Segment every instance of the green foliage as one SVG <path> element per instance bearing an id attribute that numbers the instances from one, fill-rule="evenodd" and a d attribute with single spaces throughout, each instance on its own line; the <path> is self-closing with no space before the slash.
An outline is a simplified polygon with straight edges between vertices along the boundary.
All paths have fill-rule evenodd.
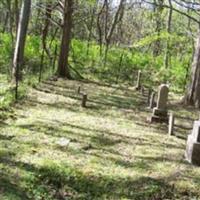
<path id="1" fill-rule="evenodd" d="M 87 49 L 87 43 L 83 41 L 77 40 L 73 40 L 72 45 L 73 53 L 71 53 L 71 57 L 70 61 L 71 65 L 75 68 L 86 78 L 103 80 L 111 83 L 115 82 L 122 83 L 127 83 L 132 84 L 136 80 L 137 72 L 139 69 L 143 71 L 143 78 L 144 84 L 156 86 L 164 81 L 170 83 L 174 89 L 179 90 L 183 89 L 185 84 L 185 79 L 188 67 L 189 67 L 191 59 L 191 47 L 185 53 L 186 55 L 180 60 L 180 55 L 176 53 L 176 49 L 170 49 L 171 57 L 170 66 L 168 69 L 164 69 L 164 52 L 160 55 L 156 57 L 153 56 L 151 52 L 142 50 L 142 46 L 146 46 L 155 41 L 156 37 L 149 36 L 139 42 L 138 44 L 141 48 L 126 49 L 122 49 L 118 47 L 112 46 L 108 52 L 106 65 L 104 65 L 104 54 L 100 56 L 100 51 L 99 47 L 95 42 L 91 42 L 88 52 Z M 171 45 L 176 45 L 177 47 L 183 49 L 182 44 L 185 37 L 174 35 L 176 34 L 169 35 L 164 32 L 160 36 L 163 40 L 170 36 Z M 104 52 L 104 46 L 102 52 Z M 151 76 L 151 79 L 148 77 Z"/>
<path id="2" fill-rule="evenodd" d="M 15 94 L 14 96 L 15 91 L 14 86 L 11 86 L 10 81 L 11 67 L 13 51 L 11 36 L 8 34 L 1 34 L 0 37 L 0 92 L 0 109 L 8 109 L 11 104 L 15 101 Z M 40 37 L 36 36 L 28 36 L 27 38 L 25 52 L 25 62 L 23 66 L 21 66 L 22 73 L 23 75 L 23 79 L 19 86 L 19 99 L 23 98 L 26 94 L 28 87 L 36 85 L 38 82 L 38 73 L 40 65 L 41 50 L 40 45 Z M 45 56 L 44 61 L 44 65 L 43 76 L 45 79 L 48 75 L 49 77 L 50 71 L 53 69 L 47 68 L 48 62 L 49 62 L 47 58 Z"/>
<path id="3" fill-rule="evenodd" d="M 164 41 L 168 39 L 172 41 L 174 42 L 172 43 L 183 42 L 187 39 L 185 36 L 178 35 L 175 33 L 173 33 L 169 34 L 168 32 L 164 31 L 163 31 L 159 34 L 155 34 L 155 33 L 151 35 L 149 35 L 143 38 L 139 41 L 134 44 L 134 45 L 132 46 L 136 48 L 145 46 L 157 41 L 158 40 L 162 40 Z"/>
<path id="4" fill-rule="evenodd" d="M 137 70 L 139 69 L 143 71 L 143 82 L 147 85 L 156 86 L 164 81 L 170 82 L 174 89 L 179 90 L 184 89 L 186 82 L 185 78 L 191 63 L 192 49 L 190 44 L 186 51 L 185 44 L 190 42 L 185 37 L 174 33 L 169 35 L 167 32 L 162 32 L 159 36 L 154 34 L 143 38 L 138 42 L 134 44 L 134 48 L 128 49 L 115 46 L 110 46 L 105 64 L 105 46 L 102 47 L 102 54 L 100 54 L 100 48 L 98 44 L 93 41 L 90 42 L 89 47 L 87 42 L 76 39 L 72 40 L 70 57 L 69 59 L 72 69 L 72 73 L 75 78 L 80 78 L 76 72 L 82 75 L 84 78 L 103 81 L 111 83 L 124 83 L 133 84 L 137 77 Z M 20 84 L 20 96 L 23 97 L 28 85 L 36 85 L 38 81 L 38 77 L 40 69 L 42 52 L 41 51 L 41 38 L 38 36 L 29 35 L 27 38 L 25 53 L 25 63 L 22 69 L 24 79 L 22 84 Z M 0 73 L 3 73 L 5 77 L 9 80 L 9 74 L 12 57 L 12 53 L 13 49 L 10 34 L 1 34 L 0 44 L 2 48 L 0 48 Z M 164 61 L 164 51 L 159 56 L 155 57 L 153 56 L 151 51 L 146 48 L 159 39 L 165 40 L 170 38 L 170 48 L 171 60 L 169 69 L 164 69 L 163 65 Z M 44 79 L 52 75 L 54 72 L 51 62 L 45 52 L 42 74 L 42 78 Z M 6 91 L 0 93 L 9 94 L 1 99 L 1 106 L 4 107 L 13 101 L 13 90 L 7 89 L 5 88 Z M 58 40 L 52 41 L 51 49 L 51 53 L 53 53 L 55 46 L 58 45 Z M 184 55 L 177 53 L 184 50 Z M 2 83 L 6 83 L 5 79 Z M 50 40 L 48 42 L 50 45 Z"/>
<path id="5" fill-rule="evenodd" d="M 11 65 L 12 51 L 12 43 L 11 36 L 8 34 L 0 34 L 0 73 L 4 73 L 5 74 L 9 72 L 11 67 L 10 65 Z"/>
<path id="6" fill-rule="evenodd" d="M 149 126 L 144 120 L 150 113 L 144 109 L 145 103 L 140 93 L 132 91 L 131 87 L 107 86 L 100 84 L 59 79 L 57 82 L 49 81 L 41 84 L 22 101 L 18 103 L 13 115 L 15 120 L 9 119 L 4 123 L 0 123 L 1 128 L 0 137 L 0 186 L 1 190 L 0 199 L 17 200 L 25 200 L 29 199 L 40 200 L 48 200 L 75 199 L 79 200 L 118 199 L 146 200 L 165 199 L 198 199 L 200 195 L 199 188 L 199 181 L 200 169 L 187 164 L 183 159 L 183 153 L 185 146 L 185 141 L 175 137 L 169 138 L 166 132 L 166 126 L 158 124 Z M 84 109 L 80 106 L 80 102 L 72 89 L 80 85 L 90 93 L 90 100 L 88 104 L 88 109 Z M 185 120 L 198 116 L 198 111 L 192 112 L 178 104 L 172 108 L 177 115 L 184 116 Z M 177 136 L 187 137 L 188 130 L 182 129 L 177 129 Z M 58 142 L 64 139 L 71 140 L 67 146 L 60 146 Z M 183 123 L 183 119 L 177 118 L 176 124 Z M 181 168 L 181 176 L 173 177 Z"/>

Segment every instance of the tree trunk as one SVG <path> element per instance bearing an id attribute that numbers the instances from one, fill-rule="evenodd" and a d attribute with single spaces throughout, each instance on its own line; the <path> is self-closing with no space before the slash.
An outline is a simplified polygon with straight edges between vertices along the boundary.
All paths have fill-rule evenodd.
<path id="1" fill-rule="evenodd" d="M 93 26 L 95 18 L 96 8 L 97 10 L 97 4 L 96 6 L 97 2 L 93 7 L 92 12 L 91 20 L 89 28 L 89 33 L 87 43 L 87 55 L 89 55 L 90 41 L 91 41 Z"/>
<path id="2" fill-rule="evenodd" d="M 69 53 L 71 38 L 72 21 L 73 5 L 73 0 L 65 0 L 64 4 L 63 19 L 62 36 L 60 52 L 58 64 L 58 68 L 57 72 L 58 76 L 63 77 L 65 77 L 71 79 L 70 71 L 69 69 L 69 65 L 68 61 Z"/>
<path id="3" fill-rule="evenodd" d="M 167 0 L 169 1 L 169 5 L 170 7 L 168 15 L 167 28 L 168 37 L 166 43 L 166 48 L 164 60 L 164 65 L 167 70 L 168 66 L 169 68 L 171 55 L 170 48 L 170 38 L 171 30 L 172 16 L 172 12 L 173 12 L 172 8 L 172 4 L 171 0 Z"/>
<path id="4" fill-rule="evenodd" d="M 19 4 L 18 0 L 15 0 L 15 21 L 16 31 L 16 35 L 17 33 L 19 21 Z"/>
<path id="5" fill-rule="evenodd" d="M 157 57 L 158 56 L 161 54 L 161 41 L 159 37 L 160 37 L 160 35 L 162 28 L 162 19 L 163 5 L 162 7 L 163 3 L 163 0 L 154 0 L 155 7 L 154 9 L 155 15 L 155 19 L 156 25 L 155 32 L 156 32 L 158 37 L 157 41 L 155 41 L 153 52 L 153 56 Z"/>
<path id="6" fill-rule="evenodd" d="M 120 2 L 117 10 L 114 16 L 112 24 L 111 23 L 110 28 L 109 30 L 105 32 L 105 41 L 106 43 L 104 59 L 104 68 L 106 65 L 107 61 L 107 57 L 110 43 L 111 43 L 112 36 L 117 25 L 122 19 L 124 14 L 124 5 L 126 1 L 124 0 L 120 0 Z"/>
<path id="7" fill-rule="evenodd" d="M 192 105 L 198 108 L 200 108 L 200 32 L 199 32 L 196 46 L 195 51 L 193 58 L 193 60 L 191 72 L 191 77 L 190 82 L 186 91 L 186 93 L 184 99 L 183 99 L 185 104 L 188 105 Z"/>
<path id="8" fill-rule="evenodd" d="M 17 82 L 19 77 L 19 72 L 20 72 L 19 68 L 23 63 L 24 57 L 24 53 L 25 43 L 27 31 L 29 19 L 31 7 L 31 0 L 24 0 L 21 10 L 21 12 L 18 26 L 17 37 L 15 47 L 13 62 L 12 73 L 12 80 L 15 82 Z"/>

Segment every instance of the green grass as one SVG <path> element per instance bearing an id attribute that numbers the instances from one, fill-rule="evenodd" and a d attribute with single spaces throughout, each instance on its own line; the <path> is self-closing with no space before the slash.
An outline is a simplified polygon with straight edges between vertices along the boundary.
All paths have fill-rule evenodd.
<path id="1" fill-rule="evenodd" d="M 187 127 L 192 128 L 192 121 L 198 116 L 196 111 L 184 108 L 176 103 L 173 96 L 169 109 L 177 111 L 176 125 L 183 125 L 176 128 L 176 134 L 180 137 L 168 137 L 166 125 L 146 123 L 146 117 L 152 113 L 146 107 L 146 97 L 137 92 L 133 88 L 115 85 L 108 86 L 99 84 L 64 80 L 59 79 L 57 82 L 45 81 L 30 91 L 26 98 L 15 105 L 13 119 L 9 118 L 0 123 L 0 200 L 43 199 L 47 200 L 66 199 L 131 199 L 140 200 L 175 199 L 200 199 L 200 169 L 187 163 L 184 159 L 185 139 L 188 133 Z M 81 108 L 81 97 L 75 93 L 80 84 L 88 94 L 87 108 Z M 64 140 L 70 140 L 69 144 L 65 146 L 58 144 Z M 182 120 L 180 117 L 187 118 Z"/>

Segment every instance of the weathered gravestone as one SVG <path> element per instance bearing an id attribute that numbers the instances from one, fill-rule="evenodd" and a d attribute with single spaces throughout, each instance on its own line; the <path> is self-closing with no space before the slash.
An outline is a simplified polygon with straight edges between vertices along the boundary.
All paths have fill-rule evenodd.
<path id="1" fill-rule="evenodd" d="M 149 108 L 152 109 L 155 107 L 155 94 L 156 96 L 155 92 L 152 92 L 150 98 L 149 104 Z"/>
<path id="2" fill-rule="evenodd" d="M 170 113 L 169 118 L 168 129 L 168 133 L 170 136 L 174 135 L 174 128 L 175 118 L 173 113 Z"/>
<path id="3" fill-rule="evenodd" d="M 165 84 L 163 84 L 159 86 L 158 94 L 157 103 L 156 107 L 153 108 L 153 113 L 151 117 L 150 118 L 150 122 L 167 122 L 168 120 L 168 114 L 167 107 L 168 95 L 169 89 L 167 85 Z"/>
<path id="4" fill-rule="evenodd" d="M 152 90 L 150 88 L 148 89 L 147 100 L 147 104 L 151 103 L 150 102 Z"/>
<path id="5" fill-rule="evenodd" d="M 83 93 L 82 96 L 82 104 L 81 102 L 82 107 L 86 107 L 87 98 L 87 94 L 85 93 Z"/>
<path id="6" fill-rule="evenodd" d="M 186 152 L 185 155 L 187 160 L 191 163 L 195 165 L 200 165 L 200 121 L 194 121 L 193 129 L 191 134 L 188 137 L 186 148 Z"/>
<path id="7" fill-rule="evenodd" d="M 77 93 L 80 94 L 81 92 L 81 86 L 79 86 L 77 90 Z"/>
<path id="8" fill-rule="evenodd" d="M 135 90 L 140 90 L 141 88 L 141 77 L 142 73 L 140 69 L 138 72 L 137 83 L 135 88 L 137 89 Z"/>

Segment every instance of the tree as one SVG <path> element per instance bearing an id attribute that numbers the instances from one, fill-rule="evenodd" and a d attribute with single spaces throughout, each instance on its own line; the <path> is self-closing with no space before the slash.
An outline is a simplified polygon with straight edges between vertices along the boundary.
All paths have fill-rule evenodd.
<path id="1" fill-rule="evenodd" d="M 199 32 L 197 42 L 194 55 L 193 58 L 193 60 L 191 72 L 191 77 L 190 82 L 186 91 L 186 93 L 184 99 L 183 99 L 185 104 L 189 105 L 193 105 L 198 108 L 200 108 L 200 30 Z"/>
<path id="2" fill-rule="evenodd" d="M 169 64 L 171 55 L 170 48 L 170 36 L 171 32 L 172 16 L 173 12 L 172 8 L 172 4 L 171 0 L 168 0 L 170 8 L 168 12 L 169 12 L 168 15 L 167 25 L 167 29 L 168 37 L 166 43 L 166 47 L 164 60 L 164 64 L 165 68 L 168 68 L 170 63 Z"/>
<path id="3" fill-rule="evenodd" d="M 31 7 L 31 0 L 24 0 L 23 4 L 22 5 L 19 22 L 18 26 L 17 37 L 15 47 L 13 62 L 12 73 L 12 79 L 16 84 L 16 99 L 17 97 L 17 92 L 19 76 L 20 72 L 20 68 L 23 63 L 24 59 L 24 52 L 26 37 L 28 25 L 30 13 Z"/>
<path id="4" fill-rule="evenodd" d="M 65 78 L 71 79 L 71 76 L 69 68 L 69 64 L 68 60 L 70 47 L 71 37 L 72 22 L 73 4 L 73 0 L 64 0 L 63 9 L 63 20 L 62 31 L 62 35 L 60 51 L 59 59 L 58 64 L 58 68 L 57 70 L 58 76 L 63 77 L 67 77 Z"/>

